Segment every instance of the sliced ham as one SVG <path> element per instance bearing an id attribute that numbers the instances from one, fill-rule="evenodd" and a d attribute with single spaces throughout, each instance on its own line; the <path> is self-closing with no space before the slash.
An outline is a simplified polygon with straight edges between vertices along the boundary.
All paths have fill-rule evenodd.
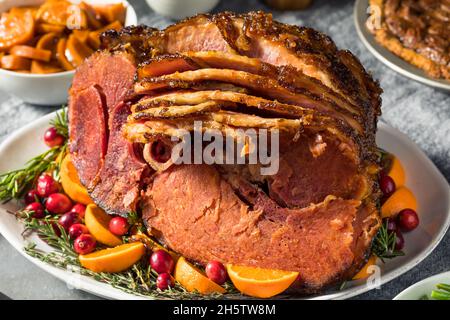
<path id="1" fill-rule="evenodd" d="M 140 192 L 141 182 L 148 172 L 147 165 L 132 155 L 132 146 L 123 136 L 122 131 L 122 127 L 130 113 L 130 106 L 125 103 L 121 103 L 111 112 L 110 127 L 110 135 L 108 145 L 108 151 L 104 160 L 104 164 L 99 174 L 99 181 L 93 189 L 90 195 L 98 205 L 111 214 L 118 214 L 126 216 L 129 212 L 136 211 Z"/>
<path id="2" fill-rule="evenodd" d="M 338 49 L 330 38 L 310 28 L 291 26 L 274 21 L 269 13 L 254 12 L 240 15 L 229 13 L 197 16 L 180 22 L 161 31 L 143 26 L 108 31 L 101 36 L 103 50 L 88 58 L 77 70 L 70 93 L 70 150 L 81 179 L 95 202 L 109 213 L 125 216 L 134 210 L 140 213 L 150 232 L 170 249 L 204 266 L 210 260 L 247 266 L 297 271 L 300 275 L 295 287 L 304 293 L 314 292 L 351 278 L 364 264 L 371 251 L 371 244 L 380 225 L 377 148 L 375 138 L 377 118 L 380 112 L 381 89 L 350 52 Z M 265 175 L 261 169 L 267 165 L 260 160 L 254 164 L 175 164 L 170 156 L 178 138 L 185 138 L 186 131 L 191 136 L 196 121 L 202 121 L 202 131 L 230 136 L 239 143 L 241 157 L 249 156 L 256 140 L 243 137 L 242 132 L 250 128 L 260 139 L 265 131 L 279 134 L 279 157 L 271 158 L 280 166 L 278 171 Z"/>
<path id="3" fill-rule="evenodd" d="M 311 290 L 316 289 L 333 282 L 352 264 L 354 256 L 351 250 L 354 236 L 352 222 L 356 215 L 360 201 L 329 198 L 323 202 L 304 209 L 288 209 L 280 207 L 260 191 L 253 200 L 254 204 L 250 206 L 239 198 L 228 183 L 224 181 L 213 167 L 204 165 L 183 165 L 170 168 L 157 176 L 146 193 L 147 200 L 144 209 L 144 218 L 166 244 L 188 258 L 203 264 L 213 260 L 240 265 L 248 265 L 257 267 L 299 271 L 301 285 Z M 165 185 L 171 185 L 171 193 L 165 191 Z"/>
<path id="4" fill-rule="evenodd" d="M 330 104 L 322 100 L 314 100 L 306 96 L 299 93 L 294 93 L 280 86 L 275 80 L 246 72 L 228 69 L 201 69 L 199 70 L 182 72 L 158 77 L 144 79 L 136 83 L 134 87 L 136 93 L 143 94 L 148 94 L 156 90 L 160 90 L 170 88 L 184 88 L 188 87 L 193 83 L 205 81 L 219 81 L 236 85 L 248 88 L 261 95 L 288 104 L 295 104 L 307 108 L 313 109 L 327 115 L 335 117 L 347 123 L 359 133 L 363 135 L 361 124 L 356 120 L 357 116 L 351 116 L 344 113 L 337 112 Z"/>
<path id="5" fill-rule="evenodd" d="M 99 171 L 103 165 L 103 161 L 107 148 L 107 135 L 108 129 L 107 124 L 106 99 L 97 86 L 93 85 L 71 95 L 69 106 L 70 132 L 69 147 L 72 160 L 77 170 L 81 182 L 89 189 L 95 185 Z"/>

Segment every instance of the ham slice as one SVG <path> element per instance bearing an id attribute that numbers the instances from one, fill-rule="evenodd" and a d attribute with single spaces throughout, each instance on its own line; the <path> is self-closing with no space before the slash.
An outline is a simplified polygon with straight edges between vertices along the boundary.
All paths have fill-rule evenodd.
<path id="1" fill-rule="evenodd" d="M 107 149 L 107 129 L 106 99 L 97 86 L 94 85 L 82 90 L 71 96 L 69 107 L 70 131 L 69 148 L 72 160 L 77 170 L 81 182 L 89 189 L 96 183 L 98 174 L 103 164 L 103 160 Z"/>
<path id="2" fill-rule="evenodd" d="M 326 115 L 330 115 L 347 123 L 358 132 L 363 134 L 361 124 L 351 116 L 337 112 L 328 102 L 314 100 L 302 94 L 292 92 L 279 85 L 275 80 L 246 72 L 228 69 L 200 69 L 200 70 L 181 72 L 154 78 L 146 78 L 136 83 L 134 87 L 136 93 L 141 94 L 148 94 L 156 90 L 160 90 L 170 88 L 184 88 L 188 87 L 193 83 L 205 81 L 218 81 L 232 84 L 248 88 L 260 95 L 289 104 L 295 104 L 307 108 L 316 110 Z"/>

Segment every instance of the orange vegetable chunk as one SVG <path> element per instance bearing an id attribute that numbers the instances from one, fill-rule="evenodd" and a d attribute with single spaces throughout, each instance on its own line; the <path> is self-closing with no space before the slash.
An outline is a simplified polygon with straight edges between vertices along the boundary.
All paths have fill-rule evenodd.
<path id="1" fill-rule="evenodd" d="M 53 63 L 49 63 L 40 61 L 33 60 L 31 64 L 31 73 L 41 74 L 45 74 L 61 72 L 64 70 Z"/>
<path id="2" fill-rule="evenodd" d="M 108 23 L 111 23 L 115 21 L 119 21 L 120 23 L 124 24 L 126 15 L 126 7 L 122 4 L 124 3 L 115 3 L 117 4 L 112 4 L 101 6 L 97 6 L 96 9 L 101 15 Z"/>
<path id="3" fill-rule="evenodd" d="M 17 45 L 12 48 L 10 52 L 13 55 L 19 56 L 25 58 L 42 61 L 49 62 L 53 53 L 49 50 L 46 50 L 34 48 L 30 46 L 22 45 Z"/>
<path id="4" fill-rule="evenodd" d="M 63 32 L 65 28 L 65 26 L 62 26 L 44 23 L 37 23 L 36 26 L 36 32 L 40 34 L 52 33 L 56 33 L 59 34 Z"/>
<path id="5" fill-rule="evenodd" d="M 84 2 L 80 2 L 79 7 L 85 12 L 88 24 L 92 29 L 99 29 L 103 26 L 100 20 L 100 17 L 92 6 Z"/>
<path id="6" fill-rule="evenodd" d="M 85 59 L 93 53 L 92 49 L 82 42 L 78 40 L 79 39 L 72 34 L 71 34 L 67 40 L 66 49 L 65 53 L 67 58 L 72 64 L 72 65 L 79 66 L 84 60 Z"/>
<path id="7" fill-rule="evenodd" d="M 63 38 L 58 39 L 56 54 L 57 59 L 61 65 L 65 70 L 72 70 L 75 68 L 74 67 L 68 60 L 65 54 L 66 48 L 67 39 Z"/>
<path id="8" fill-rule="evenodd" d="M 20 11 L 16 11 L 13 13 L 2 13 L 0 20 L 0 51 L 4 51 L 9 50 L 12 46 L 23 44 L 32 39 L 34 35 L 35 24 L 32 12 L 29 10 L 22 10 Z"/>
<path id="9" fill-rule="evenodd" d="M 31 60 L 21 57 L 13 55 L 6 55 L 1 58 L 1 67 L 5 69 L 12 70 L 25 70 L 30 69 Z"/>

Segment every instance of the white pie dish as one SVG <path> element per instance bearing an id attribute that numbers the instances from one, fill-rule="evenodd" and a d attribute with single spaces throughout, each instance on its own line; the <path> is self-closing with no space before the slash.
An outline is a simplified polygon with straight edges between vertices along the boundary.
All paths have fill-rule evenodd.
<path id="1" fill-rule="evenodd" d="M 407 176 L 407 185 L 417 197 L 419 205 L 418 210 L 422 222 L 417 229 L 405 235 L 405 251 L 406 255 L 389 261 L 385 264 L 380 264 L 381 270 L 381 285 L 394 279 L 414 267 L 429 255 L 442 239 L 450 224 L 450 191 L 448 183 L 431 161 L 425 155 L 408 137 L 396 130 L 380 122 L 377 137 L 377 142 L 380 147 L 396 154 L 404 165 Z M 30 261 L 56 277 L 68 283 L 73 287 L 92 293 L 99 296 L 114 299 L 134 299 L 143 297 L 126 293 L 88 277 L 75 274 L 67 270 L 58 269 L 29 256 L 23 251 L 26 241 L 22 236 L 23 226 L 7 210 L 14 211 L 19 208 L 17 203 L 11 202 L 6 204 L 0 204 L 0 232 L 10 244 Z M 44 151 L 46 147 L 41 138 L 51 119 L 56 115 L 52 113 L 31 123 L 9 136 L 0 146 L 0 173 L 21 167 L 27 160 Z M 308 298 L 313 299 L 345 299 L 366 292 L 370 289 L 363 280 L 348 282 L 343 290 L 330 291 Z M 38 248 L 48 251 L 52 249 L 36 236 L 32 236 L 31 240 L 38 244 Z"/>
<path id="2" fill-rule="evenodd" d="M 0 68 L 0 90 L 12 95 L 16 96 L 25 102 L 37 105 L 45 105 L 49 106 L 66 104 L 69 90 L 75 71 L 68 71 L 50 74 L 29 74 L 10 71 Z M 94 3 L 98 5 L 105 4 L 109 4 L 123 2 L 127 8 L 125 24 L 127 26 L 137 24 L 137 18 L 136 13 L 132 6 L 127 1 L 117 0 L 86 0 L 87 3 Z M 27 6 L 38 5 L 44 2 L 44 0 L 0 0 L 0 14 L 8 10 L 14 6 Z M 81 1 L 70 1 L 75 3 Z"/>
<path id="3" fill-rule="evenodd" d="M 354 21 L 357 32 L 360 39 L 368 50 L 381 62 L 393 70 L 404 76 L 421 83 L 435 88 L 450 91 L 450 81 L 443 79 L 435 79 L 426 74 L 426 72 L 404 60 L 385 48 L 376 41 L 374 36 L 369 31 L 366 26 L 366 22 L 368 17 L 369 0 L 356 0 L 354 7 Z"/>

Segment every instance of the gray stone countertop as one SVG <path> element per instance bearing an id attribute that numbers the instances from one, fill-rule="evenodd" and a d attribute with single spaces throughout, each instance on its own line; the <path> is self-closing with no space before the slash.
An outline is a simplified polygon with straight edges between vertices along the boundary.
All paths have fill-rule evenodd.
<path id="1" fill-rule="evenodd" d="M 312 7 L 305 11 L 293 12 L 273 12 L 276 19 L 286 23 L 311 26 L 331 36 L 338 47 L 350 49 L 373 74 L 380 82 L 383 89 L 383 114 L 381 120 L 405 133 L 420 146 L 450 182 L 450 98 L 449 94 L 420 84 L 399 75 L 382 64 L 365 48 L 357 36 L 353 20 L 353 9 L 354 1 L 340 0 L 314 0 Z M 14 299 L 99 299 L 95 296 L 81 291 L 67 288 L 66 284 L 43 271 L 28 261 L 12 248 L 12 246 L 0 235 L 0 292 Z M 356 297 L 354 299 L 391 299 L 401 291 L 414 283 L 431 275 L 450 270 L 450 232 L 446 236 L 432 254 L 412 270 L 377 289 Z M 55 110 L 55 108 L 28 105 L 4 92 L 0 92 L 0 143 L 8 134 L 43 115 Z M 144 0 L 129 0 L 138 14 L 140 23 L 158 27 L 163 27 L 173 22 L 154 13 L 146 4 Z M 260 9 L 270 11 L 267 7 L 257 0 L 246 1 L 232 0 L 222 0 L 215 11 L 229 10 L 243 12 Z"/>

